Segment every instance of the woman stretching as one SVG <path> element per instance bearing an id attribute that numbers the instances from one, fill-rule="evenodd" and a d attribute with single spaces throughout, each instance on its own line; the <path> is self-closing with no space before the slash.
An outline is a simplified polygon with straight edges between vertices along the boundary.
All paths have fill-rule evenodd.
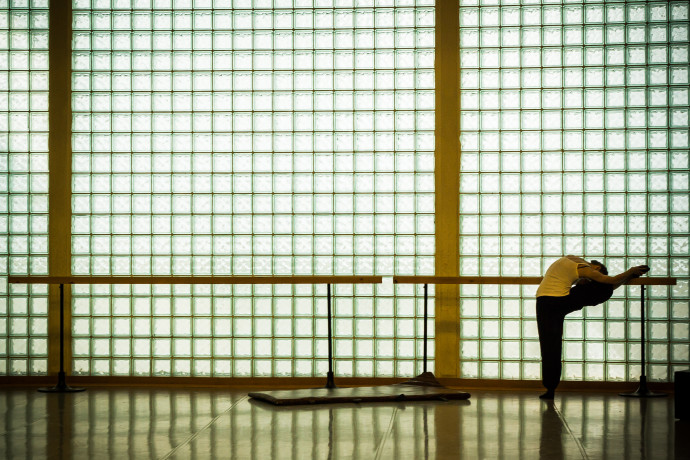
<path id="1" fill-rule="evenodd" d="M 623 284 L 648 272 L 650 267 L 644 265 L 636 266 L 616 276 L 609 276 L 606 268 L 601 262 L 594 260 L 588 262 L 581 258 L 569 255 L 557 260 L 548 268 L 537 290 L 536 313 L 542 360 L 542 382 L 547 391 L 539 397 L 543 399 L 553 399 L 557 387 L 560 381 L 561 371 L 562 338 L 565 315 L 580 310 L 585 306 L 593 306 L 603 303 L 611 297 L 613 290 Z"/>

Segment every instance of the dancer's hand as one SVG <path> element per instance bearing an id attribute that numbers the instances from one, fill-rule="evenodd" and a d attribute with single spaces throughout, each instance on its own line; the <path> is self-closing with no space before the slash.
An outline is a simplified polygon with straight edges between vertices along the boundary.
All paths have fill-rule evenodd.
<path id="1" fill-rule="evenodd" d="M 650 271 L 650 267 L 646 265 L 642 265 L 638 266 L 635 266 L 630 269 L 630 273 L 635 277 L 639 277 L 645 274 Z"/>

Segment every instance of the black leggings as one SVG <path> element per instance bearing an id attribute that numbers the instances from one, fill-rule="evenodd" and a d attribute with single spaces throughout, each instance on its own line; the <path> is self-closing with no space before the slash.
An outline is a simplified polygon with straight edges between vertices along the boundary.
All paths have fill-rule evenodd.
<path id="1" fill-rule="evenodd" d="M 586 306 L 592 306 L 607 301 L 613 291 L 613 287 L 609 285 L 603 285 L 599 283 L 591 283 L 583 285 L 577 285 L 572 288 L 569 295 L 561 297 L 542 296 L 537 298 L 536 309 L 537 322 L 542 360 L 542 380 L 544 387 L 548 390 L 555 390 L 560 382 L 562 366 L 561 360 L 562 352 L 562 339 L 565 316 Z"/>
<path id="2" fill-rule="evenodd" d="M 537 297 L 537 328 L 539 332 L 539 346 L 541 350 L 541 380 L 547 390 L 555 390 L 561 380 L 561 355 L 563 348 L 563 323 L 567 314 L 580 310 L 591 303 L 587 301 L 586 296 L 571 291 L 569 295 L 562 297 L 555 297 L 545 296 Z"/>

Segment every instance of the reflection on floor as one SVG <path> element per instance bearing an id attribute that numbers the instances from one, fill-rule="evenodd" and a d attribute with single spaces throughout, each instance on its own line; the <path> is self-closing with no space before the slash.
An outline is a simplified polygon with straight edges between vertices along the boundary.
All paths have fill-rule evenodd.
<path id="1" fill-rule="evenodd" d="M 39 393 L 32 389 L 0 389 L 0 458 L 102 459 L 107 458 L 163 458 L 187 459 L 222 458 L 255 459 L 449 459 L 686 459 L 690 458 L 690 423 L 673 420 L 673 397 L 648 400 L 627 399 L 612 393 L 561 392 L 552 404 L 543 403 L 533 392 L 472 391 L 472 400 L 464 401 L 276 407 L 249 399 L 244 391 L 213 389 L 94 388 L 82 393 L 64 395 Z"/>

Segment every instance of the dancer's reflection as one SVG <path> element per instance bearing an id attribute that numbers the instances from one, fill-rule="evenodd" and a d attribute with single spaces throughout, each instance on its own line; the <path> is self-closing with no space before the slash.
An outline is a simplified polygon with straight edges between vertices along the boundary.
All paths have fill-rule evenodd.
<path id="1" fill-rule="evenodd" d="M 541 415 L 541 431 L 539 451 L 539 456 L 540 460 L 558 460 L 564 458 L 563 449 L 563 426 L 560 418 L 557 412 L 553 401 L 547 399 L 546 406 Z"/>

